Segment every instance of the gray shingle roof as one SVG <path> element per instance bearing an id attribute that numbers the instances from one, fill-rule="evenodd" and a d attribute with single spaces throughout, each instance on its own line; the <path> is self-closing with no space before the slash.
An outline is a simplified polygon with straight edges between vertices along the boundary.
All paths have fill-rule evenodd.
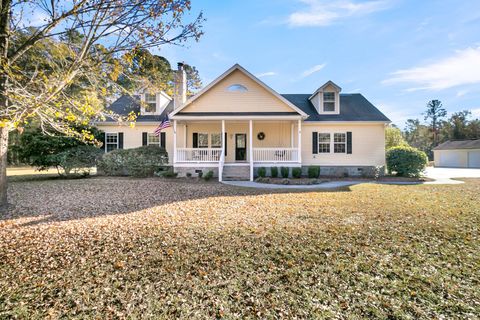
<path id="1" fill-rule="evenodd" d="M 450 140 L 443 143 L 433 149 L 434 150 L 445 150 L 466 149 L 480 149 L 480 139 L 475 139 L 477 140 Z"/>
<path id="2" fill-rule="evenodd" d="M 173 100 L 169 102 L 167 106 L 160 115 L 140 115 L 140 102 L 136 99 L 128 95 L 123 95 L 110 105 L 107 109 L 119 115 L 127 115 L 132 111 L 137 114 L 136 122 L 149 122 L 162 121 L 166 115 L 173 111 Z M 116 121 L 108 117 L 106 121 L 111 122 Z"/>
<path id="3" fill-rule="evenodd" d="M 310 94 L 282 94 L 282 96 L 288 100 L 310 116 L 304 121 L 381 121 L 390 122 L 390 120 L 361 94 L 356 93 L 354 94 L 340 94 L 340 114 L 336 115 L 319 115 L 315 108 L 309 99 Z"/>
<path id="4" fill-rule="evenodd" d="M 283 94 L 281 95 L 308 115 L 308 117 L 305 121 L 382 121 L 389 122 L 390 120 L 364 97 L 360 94 L 340 94 L 340 114 L 336 115 L 320 115 L 309 100 L 310 94 Z M 140 102 L 132 97 L 124 95 L 111 104 L 108 109 L 120 115 L 127 115 L 132 111 L 138 114 L 140 113 Z M 173 111 L 173 99 L 160 115 L 139 115 L 136 122 L 161 121 L 167 114 Z M 248 115 L 248 113 L 238 113 L 244 115 Z M 106 121 L 113 121 L 111 118 Z M 200 114 L 195 113 L 195 115 L 200 116 Z M 219 115 L 225 114 L 220 112 Z"/>

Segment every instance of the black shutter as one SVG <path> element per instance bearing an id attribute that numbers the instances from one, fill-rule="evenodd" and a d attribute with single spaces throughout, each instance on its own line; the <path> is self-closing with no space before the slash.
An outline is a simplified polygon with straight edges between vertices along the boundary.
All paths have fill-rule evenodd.
<path id="1" fill-rule="evenodd" d="M 318 132 L 312 132 L 312 153 L 314 154 L 318 154 Z"/>
<path id="2" fill-rule="evenodd" d="M 165 132 L 161 132 L 160 137 L 160 147 L 165 149 L 166 147 L 166 134 Z"/>
<path id="3" fill-rule="evenodd" d="M 99 141 L 102 143 L 101 150 L 106 150 L 105 132 L 101 132 L 99 137 Z"/>
<path id="4" fill-rule="evenodd" d="M 118 147 L 119 149 L 123 149 L 124 138 L 124 134 L 123 132 L 119 132 L 118 135 Z"/>
<path id="5" fill-rule="evenodd" d="M 148 133 L 146 132 L 142 132 L 142 146 L 146 146 L 148 143 Z"/>
<path id="6" fill-rule="evenodd" d="M 228 141 L 227 137 L 227 133 L 226 131 L 224 137 L 225 141 L 224 144 L 225 148 L 224 155 L 227 156 L 227 148 L 228 150 L 227 143 L 227 139 Z"/>
<path id="7" fill-rule="evenodd" d="M 346 142 L 347 144 L 347 154 L 352 154 L 352 132 L 347 132 L 347 138 L 346 136 L 347 140 Z"/>
<path id="8" fill-rule="evenodd" d="M 193 148 L 198 148 L 198 133 L 193 133 L 193 139 L 192 144 L 193 142 Z"/>

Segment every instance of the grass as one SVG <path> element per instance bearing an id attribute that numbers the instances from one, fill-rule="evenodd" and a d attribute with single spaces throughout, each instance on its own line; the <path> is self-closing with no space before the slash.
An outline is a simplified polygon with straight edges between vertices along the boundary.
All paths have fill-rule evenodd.
<path id="1" fill-rule="evenodd" d="M 0 318 L 186 318 L 334 318 L 429 319 L 476 318 L 480 312 L 480 196 L 480 179 L 468 180 L 464 185 L 438 185 L 398 186 L 366 184 L 332 192 L 276 192 L 235 188 L 214 183 L 193 182 L 159 179 L 93 178 L 85 180 L 20 181 L 11 183 L 9 199 L 16 204 L 0 222 Z"/>

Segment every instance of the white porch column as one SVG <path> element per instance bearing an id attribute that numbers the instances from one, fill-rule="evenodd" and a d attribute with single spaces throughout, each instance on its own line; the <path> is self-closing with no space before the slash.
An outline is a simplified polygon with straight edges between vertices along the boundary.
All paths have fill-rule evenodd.
<path id="1" fill-rule="evenodd" d="M 291 125 L 291 142 L 290 144 L 292 149 L 294 146 L 294 123 L 292 120 Z"/>
<path id="2" fill-rule="evenodd" d="M 173 123 L 173 134 L 174 132 L 173 140 L 174 152 L 173 157 L 173 161 L 174 165 L 176 163 L 177 153 L 177 120 L 174 120 Z"/>
<path id="3" fill-rule="evenodd" d="M 187 148 L 187 123 L 185 123 L 184 126 L 184 140 L 183 142 L 184 148 Z"/>
<path id="4" fill-rule="evenodd" d="M 250 181 L 253 181 L 254 176 L 253 167 L 253 121 L 251 120 L 249 120 L 249 150 L 250 168 Z"/>
<path id="5" fill-rule="evenodd" d="M 222 151 L 224 155 L 225 153 L 225 120 L 222 120 L 222 134 L 221 138 L 222 144 Z"/>
<path id="6" fill-rule="evenodd" d="M 298 121 L 298 147 L 297 145 L 298 152 L 298 161 L 301 165 L 302 161 L 302 151 L 301 144 L 302 146 L 301 133 L 301 127 L 302 121 L 300 118 Z"/>

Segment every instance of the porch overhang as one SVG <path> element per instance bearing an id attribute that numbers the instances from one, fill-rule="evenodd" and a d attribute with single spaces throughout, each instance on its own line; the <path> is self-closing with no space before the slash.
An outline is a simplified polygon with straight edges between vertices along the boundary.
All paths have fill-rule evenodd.
<path id="1" fill-rule="evenodd" d="M 181 112 L 171 116 L 171 119 L 176 120 L 300 120 L 304 118 L 303 116 L 295 112 Z"/>

